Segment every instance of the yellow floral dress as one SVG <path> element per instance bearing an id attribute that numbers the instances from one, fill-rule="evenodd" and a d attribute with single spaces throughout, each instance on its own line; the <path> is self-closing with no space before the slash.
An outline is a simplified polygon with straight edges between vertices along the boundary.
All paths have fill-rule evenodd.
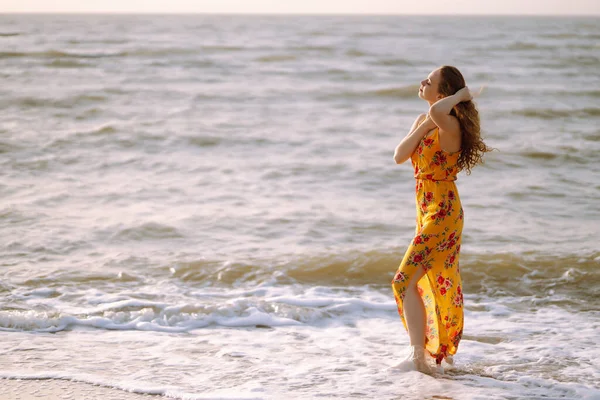
<path id="1" fill-rule="evenodd" d="M 464 216 L 455 182 L 458 171 L 457 163 L 460 151 L 452 153 L 442 150 L 439 140 L 439 129 L 437 128 L 423 138 L 411 156 L 416 182 L 416 232 L 392 281 L 392 287 L 399 314 L 405 329 L 409 331 L 403 313 L 403 301 L 408 283 L 419 267 L 427 271 L 416 285 L 425 306 L 426 314 L 425 349 L 440 364 L 445 357 L 456 354 L 463 331 L 463 296 L 459 266 L 459 255 Z"/>

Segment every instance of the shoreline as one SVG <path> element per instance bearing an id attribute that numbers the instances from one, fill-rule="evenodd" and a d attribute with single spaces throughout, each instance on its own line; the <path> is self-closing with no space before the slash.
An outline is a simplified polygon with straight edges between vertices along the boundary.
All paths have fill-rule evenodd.
<path id="1" fill-rule="evenodd" d="M 61 400 L 68 399 L 73 400 L 86 399 L 121 400 L 136 400 L 156 398 L 161 397 L 157 395 L 143 394 L 133 393 L 114 388 L 87 383 L 58 379 L 18 379 L 0 378 L 0 391 L 2 400 Z"/>

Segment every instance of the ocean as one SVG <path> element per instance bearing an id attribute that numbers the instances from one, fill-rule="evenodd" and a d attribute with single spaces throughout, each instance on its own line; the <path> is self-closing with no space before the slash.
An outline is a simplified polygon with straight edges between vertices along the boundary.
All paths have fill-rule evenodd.
<path id="1" fill-rule="evenodd" d="M 299 399 L 318 398 L 447 399 L 600 399 L 600 17 L 125 15 L 2 15 L 0 20 L 0 378 L 76 380 L 124 390 L 183 399 Z M 414 372 L 390 376 L 385 369 L 398 363 L 410 342 L 398 316 L 390 282 L 415 231 L 414 173 L 409 163 L 395 165 L 393 151 L 427 104 L 417 96 L 420 81 L 441 64 L 458 66 L 471 89 L 486 87 L 477 101 L 485 143 L 495 148 L 470 175 L 459 173 L 457 185 L 465 215 L 460 263 L 465 303 L 465 328 L 453 367 L 437 378 Z"/>

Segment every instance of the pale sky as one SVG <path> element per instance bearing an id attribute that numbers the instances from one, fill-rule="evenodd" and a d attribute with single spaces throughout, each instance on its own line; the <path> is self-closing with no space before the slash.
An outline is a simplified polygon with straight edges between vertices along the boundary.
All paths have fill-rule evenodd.
<path id="1" fill-rule="evenodd" d="M 0 12 L 52 12 L 167 13 L 260 13 L 345 14 L 472 14 L 575 15 L 600 15 L 600 0 L 0 0 Z"/>

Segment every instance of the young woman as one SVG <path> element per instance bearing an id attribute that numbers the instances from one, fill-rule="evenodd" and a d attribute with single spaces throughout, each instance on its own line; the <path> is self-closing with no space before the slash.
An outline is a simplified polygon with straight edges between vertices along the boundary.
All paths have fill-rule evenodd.
<path id="1" fill-rule="evenodd" d="M 429 113 L 420 115 L 415 121 L 409 133 L 395 149 L 394 160 L 398 165 L 411 158 L 416 182 L 416 232 L 392 281 L 392 287 L 400 318 L 409 335 L 410 341 L 410 354 L 399 366 L 409 367 L 425 373 L 437 371 L 428 360 L 435 359 L 437 370 L 442 372 L 441 363 L 444 359 L 452 365 L 452 357 L 456 352 L 463 333 L 463 296 L 459 266 L 459 256 L 464 216 L 455 181 L 458 172 L 465 170 L 468 175 L 473 167 L 480 162 L 484 153 L 490 150 L 481 139 L 479 116 L 462 74 L 453 66 L 443 66 L 431 72 L 421 83 L 418 96 L 429 103 Z"/>

